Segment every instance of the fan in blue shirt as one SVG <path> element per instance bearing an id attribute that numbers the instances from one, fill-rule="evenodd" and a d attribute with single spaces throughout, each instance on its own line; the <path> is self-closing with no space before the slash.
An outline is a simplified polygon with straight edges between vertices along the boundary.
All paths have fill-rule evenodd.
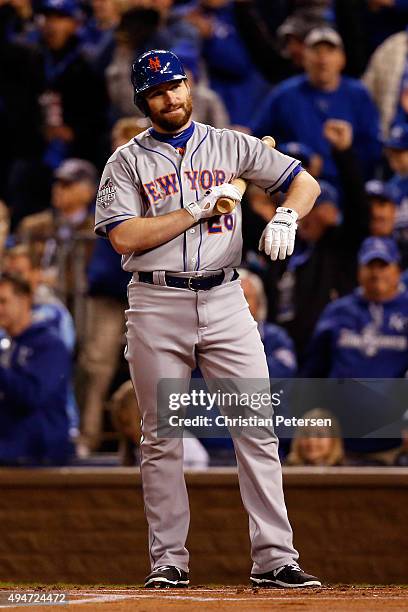
<path id="1" fill-rule="evenodd" d="M 314 378 L 361 379 L 391 379 L 406 377 L 408 370 L 408 293 L 405 286 L 401 283 L 401 273 L 399 265 L 399 253 L 395 242 L 391 238 L 369 237 L 362 243 L 358 258 L 359 267 L 358 271 L 360 287 L 353 293 L 334 301 L 326 307 L 318 321 L 302 376 Z M 398 440 L 391 438 L 383 440 L 347 440 L 347 449 L 371 452 L 392 448 L 398 444 Z M 386 401 L 383 407 L 385 417 L 391 410 Z M 364 418 L 368 418 L 376 409 L 373 404 L 368 412 Z M 362 395 L 357 401 L 360 407 L 365 400 Z M 347 401 L 344 406 L 344 410 L 354 407 L 346 405 Z"/>
<path id="2" fill-rule="evenodd" d="M 278 142 L 296 141 L 306 144 L 322 157 L 324 162 L 322 177 L 338 187 L 338 171 L 332 156 L 330 143 L 325 137 L 324 131 L 326 120 L 337 119 L 348 121 L 353 127 L 353 145 L 358 156 L 367 179 L 371 177 L 374 168 L 381 155 L 381 148 L 379 136 L 379 119 L 377 110 L 364 85 L 358 80 L 341 76 L 345 63 L 345 55 L 341 38 L 336 31 L 328 27 L 314 28 L 306 38 L 305 65 L 306 74 L 294 77 L 283 82 L 273 90 L 251 125 L 253 132 L 257 137 L 272 133 Z"/>
<path id="3" fill-rule="evenodd" d="M 69 436 L 69 424 L 66 406 L 71 374 L 71 355 L 62 341 L 48 326 L 46 322 L 32 322 L 32 295 L 30 285 L 20 277 L 5 273 L 0 278 L 0 325 L 6 332 L 9 338 L 4 338 L 0 344 L 0 465 L 61 465 L 67 462 L 72 451 Z"/>
<path id="4" fill-rule="evenodd" d="M 395 242 L 390 238 L 370 237 L 363 242 L 359 255 L 359 288 L 352 293 L 331 303 L 326 307 L 318 321 L 303 374 L 308 377 L 353 378 L 395 378 L 404 377 L 408 370 L 408 293 L 401 285 L 401 272 L 399 266 L 399 253 Z"/>

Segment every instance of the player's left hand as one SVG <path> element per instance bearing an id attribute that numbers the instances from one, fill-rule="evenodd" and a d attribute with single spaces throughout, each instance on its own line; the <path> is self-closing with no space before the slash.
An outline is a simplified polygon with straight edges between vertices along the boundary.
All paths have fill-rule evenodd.
<path id="1" fill-rule="evenodd" d="M 278 207 L 276 213 L 272 219 L 267 225 L 262 234 L 259 244 L 259 250 L 264 250 L 267 256 L 269 254 L 272 260 L 276 261 L 279 255 L 280 261 L 293 254 L 297 224 L 298 213 L 292 209 L 283 207 Z"/>

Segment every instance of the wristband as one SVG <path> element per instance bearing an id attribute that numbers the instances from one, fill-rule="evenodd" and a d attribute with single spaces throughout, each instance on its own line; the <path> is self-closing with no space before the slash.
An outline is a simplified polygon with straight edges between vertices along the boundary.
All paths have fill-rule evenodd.
<path id="1" fill-rule="evenodd" d="M 294 210 L 290 208 L 283 207 L 279 207 L 276 209 L 276 213 L 284 213 L 288 214 L 292 217 L 295 222 L 298 218 L 298 213 Z"/>
<path id="2" fill-rule="evenodd" d="M 196 202 L 193 202 L 185 206 L 185 210 L 191 215 L 196 222 L 198 222 L 201 218 L 202 213 L 202 209 L 201 209 Z"/>

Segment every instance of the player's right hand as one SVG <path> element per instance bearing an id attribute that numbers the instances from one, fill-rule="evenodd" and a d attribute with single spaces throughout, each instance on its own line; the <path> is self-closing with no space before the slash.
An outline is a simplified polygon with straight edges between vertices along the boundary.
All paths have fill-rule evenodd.
<path id="1" fill-rule="evenodd" d="M 185 207 L 185 208 L 193 217 L 197 223 L 200 219 L 204 219 L 212 217 L 219 213 L 214 213 L 214 208 L 219 198 L 224 197 L 240 202 L 242 198 L 241 192 L 234 186 L 228 183 L 223 184 L 207 190 L 202 198 L 197 201 L 192 203 Z"/>

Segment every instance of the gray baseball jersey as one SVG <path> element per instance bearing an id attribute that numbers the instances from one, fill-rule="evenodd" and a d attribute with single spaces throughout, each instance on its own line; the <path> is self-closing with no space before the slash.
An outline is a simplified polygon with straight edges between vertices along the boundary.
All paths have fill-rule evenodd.
<path id="1" fill-rule="evenodd" d="M 258 139 L 229 129 L 217 129 L 196 122 L 194 132 L 188 143 L 183 157 L 169 144 L 154 139 L 147 130 L 116 150 L 107 163 L 102 178 L 97 198 L 95 231 L 101 235 L 106 235 L 106 225 L 136 217 L 153 217 L 177 210 L 202 197 L 207 189 L 230 181 L 237 176 L 247 179 L 270 193 L 276 191 L 300 162 L 268 147 Z M 125 255 L 122 260 L 123 269 L 131 272 L 161 270 L 179 272 L 232 268 L 240 265 L 242 248 L 241 209 L 239 204 L 232 213 L 215 219 L 205 220 L 165 244 L 138 255 L 133 254 Z"/>

